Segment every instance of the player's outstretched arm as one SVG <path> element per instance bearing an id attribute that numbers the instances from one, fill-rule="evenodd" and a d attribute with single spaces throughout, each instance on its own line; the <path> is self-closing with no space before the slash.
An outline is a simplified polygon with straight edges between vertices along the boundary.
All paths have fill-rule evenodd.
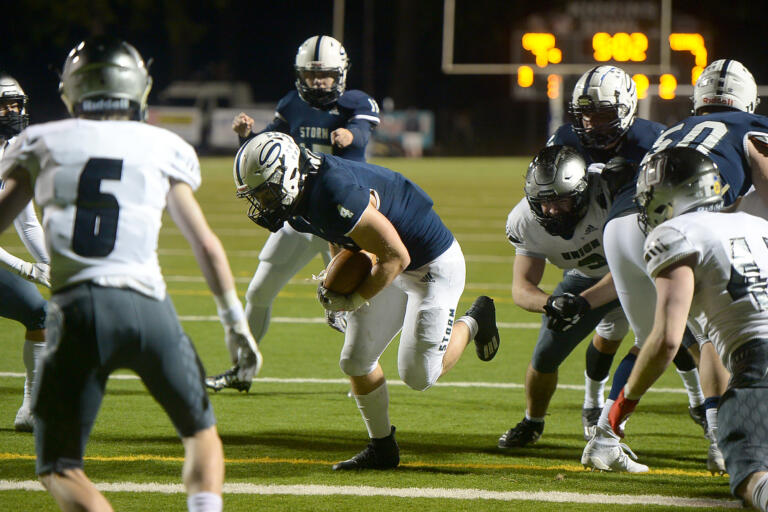
<path id="1" fill-rule="evenodd" d="M 226 342 L 233 362 L 244 374 L 237 376 L 244 380 L 252 378 L 257 371 L 260 358 L 255 341 L 249 329 L 244 311 L 236 292 L 234 280 L 226 254 L 220 241 L 208 224 L 190 186 L 183 182 L 172 181 L 168 196 L 168 212 L 189 243 L 209 287 L 215 298 L 220 319 L 225 330 Z"/>
<path id="2" fill-rule="evenodd" d="M 540 313 L 544 312 L 544 306 L 547 302 L 549 295 L 538 287 L 543 275 L 546 265 L 546 260 L 540 258 L 536 258 L 521 254 L 517 254 L 514 260 L 513 271 L 512 294 L 513 299 L 516 305 L 528 311 Z"/>
<path id="3" fill-rule="evenodd" d="M 18 216 L 14 220 L 14 225 L 19 236 L 27 250 L 34 258 L 37 263 L 50 264 L 50 258 L 45 245 L 45 240 L 44 233 L 37 216 L 33 203 L 30 201 Z"/>
<path id="4" fill-rule="evenodd" d="M 626 398 L 639 399 L 663 373 L 676 354 L 682 341 L 694 290 L 694 276 L 692 267 L 688 265 L 685 259 L 661 271 L 655 279 L 657 298 L 653 330 L 643 345 L 625 388 Z"/>

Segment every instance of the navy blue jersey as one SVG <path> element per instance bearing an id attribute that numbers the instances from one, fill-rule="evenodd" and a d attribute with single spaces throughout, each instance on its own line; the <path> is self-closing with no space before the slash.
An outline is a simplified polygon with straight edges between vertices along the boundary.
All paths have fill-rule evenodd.
<path id="1" fill-rule="evenodd" d="M 434 202 L 422 189 L 402 175 L 389 169 L 371 164 L 352 161 L 322 154 L 322 162 L 316 174 L 310 174 L 305 182 L 303 194 L 296 216 L 289 219 L 290 225 L 298 231 L 313 233 L 328 241 L 353 249 L 359 248 L 348 235 L 357 224 L 370 201 L 370 194 L 374 192 L 379 202 L 378 210 L 392 223 L 410 254 L 411 263 L 405 270 L 413 270 L 434 260 L 451 246 L 454 237 L 432 208 Z"/>
<path id="2" fill-rule="evenodd" d="M 620 156 L 638 165 L 665 128 L 663 124 L 640 118 L 636 118 L 618 146 L 609 150 L 603 150 L 584 147 L 571 124 L 566 124 L 560 127 L 547 141 L 547 145 L 557 144 L 570 146 L 576 148 L 583 157 L 588 165 L 592 163 L 604 163 L 614 156 Z M 632 180 L 619 189 L 614 196 L 612 205 L 606 222 L 611 219 L 629 211 L 636 210 L 634 197 L 638 172 L 636 172 Z"/>
<path id="3" fill-rule="evenodd" d="M 327 109 L 316 109 L 300 98 L 296 90 L 292 90 L 279 101 L 273 121 L 260 133 L 268 131 L 278 131 L 290 135 L 298 144 L 314 151 L 330 154 L 357 161 L 365 161 L 365 149 L 372 131 L 379 123 L 379 107 L 371 97 L 359 90 L 350 90 L 343 93 L 336 102 Z M 344 148 L 339 148 L 331 145 L 331 132 L 341 127 L 349 129 L 354 135 L 353 143 Z"/>
<path id="4" fill-rule="evenodd" d="M 664 132 L 653 145 L 649 156 L 670 147 L 688 147 L 693 148 L 709 156 L 716 164 L 723 180 L 730 186 L 724 196 L 725 205 L 731 204 L 739 195 L 743 195 L 752 185 L 751 172 L 746 149 L 746 138 L 751 135 L 768 135 L 768 117 L 739 111 L 729 111 L 689 117 Z"/>

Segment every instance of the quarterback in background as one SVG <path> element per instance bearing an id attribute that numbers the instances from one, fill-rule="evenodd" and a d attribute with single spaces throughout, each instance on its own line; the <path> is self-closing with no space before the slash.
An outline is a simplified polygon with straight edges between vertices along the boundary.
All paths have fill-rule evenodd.
<path id="1" fill-rule="evenodd" d="M 204 371 L 192 343 L 180 325 L 160 270 L 157 249 L 162 213 L 166 209 L 189 243 L 216 302 L 233 362 L 244 368 L 254 368 L 258 349 L 249 331 L 223 246 L 208 225 L 193 193 L 201 181 L 199 162 L 193 148 L 172 132 L 143 123 L 152 80 L 139 52 L 127 42 L 109 38 L 99 38 L 80 42 L 66 57 L 59 89 L 63 101 L 74 118 L 32 126 L 18 136 L 0 161 L 0 174 L 8 189 L 0 201 L 0 230 L 5 229 L 33 196 L 43 211 L 47 244 L 52 254 L 50 310 L 47 319 L 47 343 L 33 397 L 37 475 L 63 510 L 110 511 L 112 507 L 83 472 L 83 455 L 112 371 L 121 367 L 135 371 L 170 418 L 185 447 L 183 478 L 188 495 L 187 506 L 191 512 L 221 512 L 224 464 L 222 447 L 203 380 Z"/>
<path id="2" fill-rule="evenodd" d="M 43 232 L 31 200 L 14 220 L 14 226 L 26 248 L 35 259 L 35 263 L 25 261 L 0 248 L 0 298 L 0 316 L 18 321 L 25 326 L 23 357 L 26 373 L 22 403 L 14 420 L 14 428 L 18 431 L 32 432 L 34 424 L 31 406 L 33 389 L 36 378 L 35 365 L 42 356 L 45 345 L 45 323 L 47 303 L 31 280 L 49 287 L 49 256 L 45 244 Z M 20 85 L 13 77 L 0 73 L 0 161 L 9 143 L 28 125 L 27 97 Z"/>
<path id="3" fill-rule="evenodd" d="M 309 38 L 300 45 L 295 60 L 295 89 L 286 94 L 278 103 L 274 119 L 261 132 L 281 132 L 289 135 L 302 147 L 356 161 L 365 161 L 365 150 L 373 129 L 379 124 L 379 107 L 373 98 L 359 90 L 346 90 L 347 72 L 350 65 L 346 51 L 339 41 L 329 36 L 318 35 Z M 246 313 L 251 330 L 258 344 L 264 338 L 269 326 L 273 302 L 280 291 L 290 280 L 319 253 L 326 265 L 330 260 L 329 246 L 325 240 L 310 233 L 299 232 L 287 223 L 271 227 L 271 233 L 259 255 L 259 263 L 246 293 Z M 206 379 L 207 386 L 217 391 L 228 387 L 243 391 L 250 388 L 251 382 L 242 382 L 236 378 L 236 369 L 232 369 Z M 233 129 L 241 137 L 241 144 L 254 137 L 252 118 L 241 112 L 234 120 Z M 326 317 L 330 327 L 343 332 L 346 324 L 345 313 L 327 311 Z"/>

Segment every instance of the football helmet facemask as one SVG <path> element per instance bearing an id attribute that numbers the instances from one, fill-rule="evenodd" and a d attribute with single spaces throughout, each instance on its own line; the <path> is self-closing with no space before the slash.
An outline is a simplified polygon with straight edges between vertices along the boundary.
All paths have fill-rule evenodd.
<path id="1" fill-rule="evenodd" d="M 129 43 L 113 38 L 101 37 L 81 42 L 70 51 L 64 65 L 59 86 L 61 98 L 72 116 L 101 117 L 106 115 L 127 113 L 133 120 L 144 120 L 146 116 L 147 99 L 152 85 L 152 79 L 139 52 Z"/>
<path id="2" fill-rule="evenodd" d="M 621 69 L 613 66 L 598 66 L 583 74 L 576 83 L 568 110 L 573 120 L 573 128 L 584 146 L 592 148 L 605 149 L 612 147 L 623 137 L 633 124 L 637 110 L 637 92 L 635 83 L 629 75 Z"/>
<path id="3" fill-rule="evenodd" d="M 692 98 L 694 115 L 699 115 L 699 109 L 710 107 L 732 109 L 750 113 L 754 112 L 759 102 L 755 80 L 749 70 L 738 61 L 730 59 L 722 59 L 713 62 L 704 69 L 696 82 Z"/>
<path id="4" fill-rule="evenodd" d="M 568 146 L 554 145 L 542 149 L 531 162 L 526 173 L 524 189 L 529 206 L 535 218 L 549 234 L 566 238 L 571 237 L 577 224 L 586 214 L 589 203 L 589 186 L 586 163 L 580 154 L 574 149 Z M 545 213 L 542 207 L 542 202 L 552 202 L 570 199 L 568 210 L 553 216 Z"/>
<path id="5" fill-rule="evenodd" d="M 320 35 L 311 37 L 304 42 L 299 48 L 295 60 L 296 81 L 295 86 L 301 98 L 315 108 L 325 108 L 336 102 L 346 88 L 346 78 L 349 62 L 346 51 L 339 41 L 329 36 Z M 333 77 L 333 84 L 328 88 L 312 86 L 313 77 Z"/>
<path id="6" fill-rule="evenodd" d="M 289 135 L 279 132 L 266 132 L 255 136 L 241 147 L 235 158 L 233 171 L 237 197 L 247 199 L 251 205 L 248 211 L 248 217 L 257 224 L 274 232 L 278 231 L 289 217 L 293 208 L 297 202 L 303 187 L 305 175 L 300 168 L 302 160 L 302 151 Z"/>
<path id="7" fill-rule="evenodd" d="M 19 133 L 29 125 L 29 117 L 26 111 L 28 98 L 21 87 L 17 80 L 6 74 L 0 74 L 0 139 L 9 139 Z"/>
<path id="8" fill-rule="evenodd" d="M 636 188 L 635 201 L 640 209 L 638 222 L 642 230 L 647 234 L 655 227 L 668 219 L 688 212 L 704 210 L 713 211 L 719 210 L 723 204 L 723 195 L 729 186 L 723 186 L 717 166 L 709 157 L 690 147 L 672 147 L 651 156 L 641 166 Z"/>

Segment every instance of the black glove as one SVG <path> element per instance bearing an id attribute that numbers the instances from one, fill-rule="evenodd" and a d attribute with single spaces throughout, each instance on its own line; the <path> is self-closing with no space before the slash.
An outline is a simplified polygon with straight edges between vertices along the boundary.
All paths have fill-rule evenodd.
<path id="1" fill-rule="evenodd" d="M 637 168 L 637 164 L 626 159 L 620 156 L 615 156 L 608 161 L 601 172 L 601 177 L 607 184 L 611 197 L 615 196 L 616 192 L 624 185 L 632 182 L 635 176 Z"/>
<path id="2" fill-rule="evenodd" d="M 591 308 L 588 302 L 583 296 L 566 293 L 557 296 L 552 295 L 548 298 L 544 310 L 548 318 L 547 327 L 556 332 L 563 332 L 568 330 L 576 324 Z"/>

